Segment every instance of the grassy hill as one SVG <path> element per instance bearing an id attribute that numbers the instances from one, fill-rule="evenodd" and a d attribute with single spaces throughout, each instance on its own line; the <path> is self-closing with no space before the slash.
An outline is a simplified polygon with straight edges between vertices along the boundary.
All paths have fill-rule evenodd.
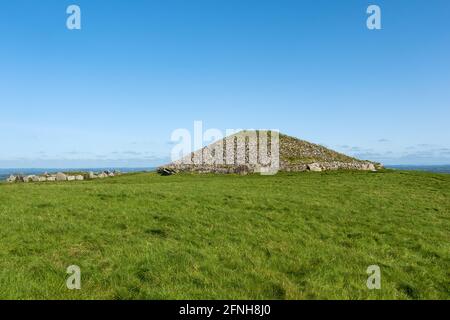
<path id="1" fill-rule="evenodd" d="M 126 175 L 109 179 L 68 183 L 0 184 L 0 298 L 129 299 L 200 298 L 223 299 L 258 298 L 277 299 L 450 299 L 450 175 L 409 172 L 381 171 L 377 172 L 331 171 L 318 173 L 284 173 L 273 176 L 247 175 L 178 175 L 162 177 L 152 173 Z M 65 286 L 67 266 L 80 265 L 82 273 L 82 290 L 69 291 Z M 374 264 L 379 265 L 382 273 L 382 290 L 368 290 L 366 268 Z"/>

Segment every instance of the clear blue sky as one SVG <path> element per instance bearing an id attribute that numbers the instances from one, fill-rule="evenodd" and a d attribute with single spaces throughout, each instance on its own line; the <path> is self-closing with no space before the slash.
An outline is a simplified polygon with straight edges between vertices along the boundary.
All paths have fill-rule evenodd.
<path id="1" fill-rule="evenodd" d="M 9 0 L 0 4 L 0 167 L 153 166 L 167 161 L 171 151 L 170 134 L 177 128 L 193 129 L 194 120 L 202 120 L 205 128 L 270 128 L 353 155 L 390 164 L 450 164 L 450 0 L 347 1 L 255 0 L 152 0 L 145 1 L 55 0 L 36 1 Z M 80 5 L 82 13 L 82 30 L 69 31 L 66 27 L 66 7 L 71 4 Z M 366 28 L 366 9 L 369 4 L 378 4 L 382 11 L 382 30 L 371 31 Z"/>

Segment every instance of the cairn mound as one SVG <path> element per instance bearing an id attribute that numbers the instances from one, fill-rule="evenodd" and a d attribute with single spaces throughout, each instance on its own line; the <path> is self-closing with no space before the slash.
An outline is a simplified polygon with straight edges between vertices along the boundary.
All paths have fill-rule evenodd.
<path id="1" fill-rule="evenodd" d="M 349 170 L 356 170 L 375 171 L 382 168 L 381 164 L 366 160 L 357 159 L 316 144 L 273 131 L 259 130 L 244 130 L 217 141 L 203 148 L 189 154 L 176 161 L 158 168 L 157 172 L 163 175 L 169 175 L 181 172 L 214 173 L 236 173 L 240 174 L 285 171 L 289 172 L 304 171 Z"/>

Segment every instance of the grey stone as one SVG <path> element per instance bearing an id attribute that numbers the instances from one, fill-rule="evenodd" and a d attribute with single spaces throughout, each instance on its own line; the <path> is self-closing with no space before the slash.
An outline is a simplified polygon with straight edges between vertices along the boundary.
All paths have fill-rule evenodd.
<path id="1" fill-rule="evenodd" d="M 33 182 L 36 177 L 35 175 L 27 175 L 29 176 L 25 176 L 23 179 L 23 182 L 27 183 L 32 182 Z"/>
<path id="2" fill-rule="evenodd" d="M 310 163 L 312 164 L 308 164 L 307 166 L 310 171 L 317 172 L 321 172 L 322 170 L 321 166 L 317 163 Z"/>
<path id="3" fill-rule="evenodd" d="M 56 179 L 56 181 L 66 181 L 67 179 L 67 175 L 64 174 L 64 173 L 58 172 L 60 173 L 57 173 L 55 177 Z"/>
<path id="4" fill-rule="evenodd" d="M 172 175 L 176 173 L 176 170 L 171 168 L 161 167 L 157 169 L 157 173 L 158 173 L 163 176 L 167 176 Z"/>

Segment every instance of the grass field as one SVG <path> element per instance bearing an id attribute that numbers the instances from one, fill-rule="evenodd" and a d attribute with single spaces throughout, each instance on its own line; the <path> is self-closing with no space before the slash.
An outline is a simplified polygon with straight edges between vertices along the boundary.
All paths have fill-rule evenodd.
<path id="1" fill-rule="evenodd" d="M 163 178 L 153 173 L 135 174 L 94 181 L 30 184 L 0 184 L 0 299 L 23 299 L 185 299 L 440 299 L 450 299 L 450 175 L 414 172 L 387 171 L 378 173 L 355 172 L 301 173 L 270 176 L 251 175 L 247 176 L 178 175 Z M 67 290 L 66 285 L 66 267 L 75 264 L 82 268 L 82 290 Z M 376 264 L 381 268 L 382 286 L 381 290 L 367 290 L 367 266 Z"/>

